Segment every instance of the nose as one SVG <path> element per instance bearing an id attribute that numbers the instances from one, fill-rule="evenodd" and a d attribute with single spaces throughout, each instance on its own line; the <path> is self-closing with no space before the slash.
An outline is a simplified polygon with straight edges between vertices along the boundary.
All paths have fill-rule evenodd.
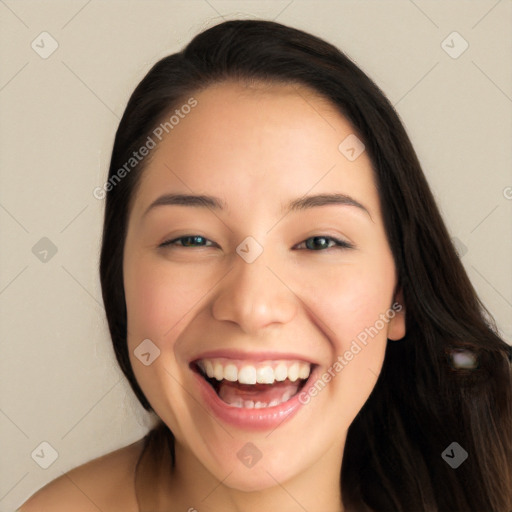
<path id="1" fill-rule="evenodd" d="M 291 321 L 297 313 L 299 302 L 298 298 L 289 287 L 290 285 L 280 274 L 266 265 L 264 253 L 255 261 L 249 264 L 241 258 L 237 257 L 232 270 L 221 283 L 212 305 L 212 314 L 217 321 L 227 321 L 235 323 L 247 334 L 256 335 L 265 328 L 274 324 L 285 324 Z"/>

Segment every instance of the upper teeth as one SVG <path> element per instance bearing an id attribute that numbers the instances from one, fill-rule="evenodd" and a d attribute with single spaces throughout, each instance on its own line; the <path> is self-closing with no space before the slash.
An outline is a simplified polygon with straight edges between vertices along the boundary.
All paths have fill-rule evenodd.
<path id="1" fill-rule="evenodd" d="M 241 384 L 272 384 L 276 381 L 285 381 L 287 378 L 294 383 L 297 379 L 306 379 L 310 376 L 311 364 L 301 361 L 291 361 L 287 360 L 279 361 L 264 361 L 260 363 L 247 363 L 224 359 L 203 359 L 197 362 L 198 365 L 208 377 L 213 378 L 220 381 L 224 379 L 233 382 L 237 381 Z"/>

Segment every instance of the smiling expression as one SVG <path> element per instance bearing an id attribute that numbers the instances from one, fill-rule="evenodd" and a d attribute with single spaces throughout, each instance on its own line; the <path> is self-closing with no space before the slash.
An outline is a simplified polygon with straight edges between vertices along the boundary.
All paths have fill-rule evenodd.
<path id="1" fill-rule="evenodd" d="M 305 88 L 283 85 L 245 87 L 228 81 L 194 94 L 198 105 L 160 142 L 143 174 L 130 212 L 123 264 L 130 358 L 137 380 L 155 411 L 176 436 L 177 452 L 221 480 L 230 474 L 224 484 L 243 490 L 262 489 L 319 467 L 340 469 L 346 431 L 372 391 L 383 363 L 387 339 L 404 337 L 404 316 L 396 315 L 305 405 L 298 399 L 299 393 L 311 388 L 365 328 L 373 326 L 395 301 L 396 271 L 384 228 L 372 166 L 366 151 L 352 162 L 337 148 L 354 130 L 329 102 Z M 146 367 L 133 353 L 146 338 L 159 348 L 160 356 Z M 238 453 L 249 442 L 256 446 L 262 461 L 248 468 Z"/>

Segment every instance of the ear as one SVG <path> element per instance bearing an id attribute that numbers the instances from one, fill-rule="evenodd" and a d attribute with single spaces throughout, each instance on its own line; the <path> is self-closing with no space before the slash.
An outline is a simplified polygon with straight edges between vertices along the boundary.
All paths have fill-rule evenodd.
<path id="1" fill-rule="evenodd" d="M 400 287 L 395 293 L 393 303 L 390 310 L 393 311 L 394 315 L 390 320 L 388 325 L 387 338 L 391 340 L 400 340 L 405 336 L 406 332 L 405 317 L 406 311 L 404 302 L 402 289 Z"/>

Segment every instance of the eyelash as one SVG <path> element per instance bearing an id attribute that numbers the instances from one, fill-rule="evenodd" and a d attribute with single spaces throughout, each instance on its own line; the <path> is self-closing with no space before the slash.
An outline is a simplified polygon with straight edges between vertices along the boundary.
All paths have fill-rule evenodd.
<path id="1" fill-rule="evenodd" d="M 322 235 L 315 236 L 309 237 L 297 245 L 301 245 L 309 240 L 316 239 L 323 239 L 328 240 L 334 242 L 334 246 L 327 247 L 327 249 L 337 248 L 338 249 L 352 249 L 355 247 L 351 243 L 338 239 L 334 237 Z M 173 246 L 176 242 L 181 241 L 188 238 L 200 238 L 205 240 L 211 242 L 211 241 L 204 237 L 200 235 L 187 235 L 163 242 L 159 247 L 165 248 Z M 177 247 L 187 248 L 188 247 L 212 247 L 212 245 L 195 246 L 175 245 Z M 310 252 L 322 252 L 326 249 L 321 249 L 317 250 L 313 249 L 310 249 Z"/>

